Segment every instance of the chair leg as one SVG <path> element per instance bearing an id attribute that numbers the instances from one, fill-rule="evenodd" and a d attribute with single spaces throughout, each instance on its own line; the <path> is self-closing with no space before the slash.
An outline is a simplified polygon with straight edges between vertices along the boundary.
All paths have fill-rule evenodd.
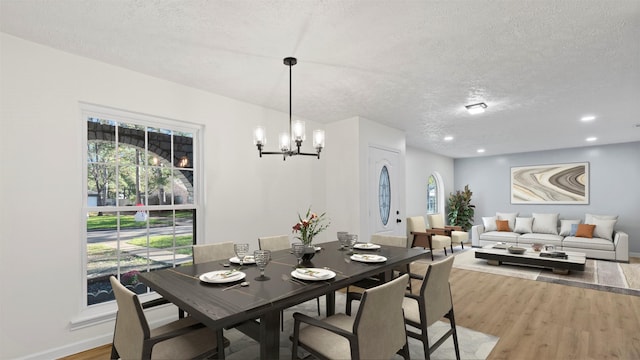
<path id="1" fill-rule="evenodd" d="M 444 248 L 445 256 L 447 256 L 447 250 L 445 246 Z"/>
<path id="2" fill-rule="evenodd" d="M 462 249 L 464 249 L 464 243 L 463 242 L 459 243 L 461 244 Z"/>
<path id="3" fill-rule="evenodd" d="M 451 243 L 450 245 L 452 255 L 454 251 L 453 248 L 453 244 Z"/>
<path id="4" fill-rule="evenodd" d="M 409 291 L 412 295 L 413 292 L 412 291 L 412 281 L 410 268 L 410 264 L 407 264 L 407 274 L 409 274 L 409 282 L 408 280 Z"/>
<path id="5" fill-rule="evenodd" d="M 317 302 L 317 311 L 319 317 L 321 314 L 320 306 L 320 302 L 319 297 L 316 298 Z"/>
<path id="6" fill-rule="evenodd" d="M 120 357 L 115 347 L 112 342 L 111 351 L 110 359 L 115 360 L 120 358 Z"/>
<path id="7" fill-rule="evenodd" d="M 448 315 L 450 322 L 454 344 L 454 348 L 457 360 L 460 360 L 460 354 L 458 340 L 457 335 L 457 331 L 455 323 L 455 319 L 453 307 L 452 307 Z"/>
<path id="8" fill-rule="evenodd" d="M 400 355 L 406 360 L 410 360 L 410 354 L 408 342 L 406 342 L 404 346 L 396 353 Z"/>

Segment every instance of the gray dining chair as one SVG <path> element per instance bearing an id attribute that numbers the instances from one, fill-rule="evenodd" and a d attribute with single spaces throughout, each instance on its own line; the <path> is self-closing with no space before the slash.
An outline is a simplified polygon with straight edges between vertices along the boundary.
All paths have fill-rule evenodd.
<path id="1" fill-rule="evenodd" d="M 275 236 L 258 237 L 259 249 L 264 250 L 276 251 L 290 249 L 291 247 L 288 235 L 279 235 Z M 284 313 L 282 310 L 281 315 L 281 330 L 284 330 Z M 317 308 L 318 316 L 322 315 L 321 314 L 320 309 L 320 301 L 318 296 L 317 301 Z"/>
<path id="2" fill-rule="evenodd" d="M 401 354 L 406 360 L 410 358 L 402 306 L 404 293 L 409 277 L 406 273 L 402 276 L 373 288 L 364 291 L 357 314 L 353 316 L 339 313 L 322 320 L 310 317 L 300 313 L 294 313 L 294 327 L 292 353 L 292 358 L 298 359 L 298 346 L 309 352 L 315 357 L 321 359 L 388 359 L 393 357 L 395 353 Z"/>
<path id="3" fill-rule="evenodd" d="M 229 341 L 223 336 L 221 331 L 213 331 L 197 321 L 192 317 L 183 318 L 159 327 L 151 329 L 148 323 L 138 296 L 123 285 L 112 275 L 110 280 L 118 307 L 112 344 L 111 359 L 183 359 L 211 357 L 216 355 L 220 358 L 224 358 L 224 347 L 229 345 Z"/>
<path id="4" fill-rule="evenodd" d="M 420 291 L 418 295 L 410 294 L 405 295 L 402 306 L 404 310 L 405 321 L 410 327 L 407 331 L 407 336 L 420 340 L 423 344 L 425 359 L 430 359 L 430 355 L 451 335 L 453 338 L 456 359 L 459 360 L 460 356 L 454 312 L 449 280 L 454 257 L 449 257 L 444 260 L 430 264 L 427 269 Z M 448 318 L 450 325 L 450 329 L 431 345 L 429 343 L 428 328 L 443 318 Z M 419 329 L 415 331 L 410 328 Z"/>
<path id="5" fill-rule="evenodd" d="M 227 260 L 235 256 L 236 256 L 234 249 L 234 242 L 222 242 L 224 243 L 205 244 L 197 245 L 193 245 L 193 260 L 194 264 L 199 264 L 201 263 L 219 260 Z"/>

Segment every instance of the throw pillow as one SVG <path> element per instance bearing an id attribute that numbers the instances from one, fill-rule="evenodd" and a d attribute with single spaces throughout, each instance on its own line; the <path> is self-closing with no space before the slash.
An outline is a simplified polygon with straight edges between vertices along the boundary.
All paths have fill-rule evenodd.
<path id="1" fill-rule="evenodd" d="M 616 220 L 618 219 L 618 215 L 601 215 L 591 214 L 587 213 L 586 215 L 585 213 L 585 219 L 584 223 L 587 224 L 593 224 L 593 218 L 598 218 L 604 220 Z"/>
<path id="2" fill-rule="evenodd" d="M 533 233 L 550 234 L 558 235 L 558 213 L 553 213 L 545 214 L 533 213 L 533 225 L 532 227 Z"/>
<path id="3" fill-rule="evenodd" d="M 514 232 L 521 233 L 521 234 L 528 233 L 532 233 L 532 230 L 533 218 L 517 217 L 516 218 Z"/>
<path id="4" fill-rule="evenodd" d="M 500 220 L 508 220 L 509 231 L 513 231 L 515 227 L 515 221 L 518 214 L 519 213 L 503 213 L 497 212 L 496 214 L 496 218 Z"/>
<path id="5" fill-rule="evenodd" d="M 577 226 L 576 237 L 592 238 L 594 229 L 597 226 L 590 224 L 578 224 Z"/>
<path id="6" fill-rule="evenodd" d="M 571 228 L 569 236 L 576 236 L 577 229 L 579 224 L 571 224 Z"/>
<path id="7" fill-rule="evenodd" d="M 508 220 L 496 220 L 496 223 L 497 231 L 509 232 L 510 231 L 509 224 Z"/>
<path id="8" fill-rule="evenodd" d="M 601 219 L 593 217 L 592 222 L 595 226 L 593 236 L 599 238 L 606 239 L 612 241 L 613 229 L 617 221 L 613 219 L 609 220 Z"/>
<path id="9" fill-rule="evenodd" d="M 564 236 L 570 236 L 571 230 L 571 225 L 575 224 L 579 224 L 581 223 L 581 219 L 575 220 L 568 220 L 562 219 L 564 220 L 560 220 L 561 224 L 561 227 L 559 235 Z"/>
<path id="10" fill-rule="evenodd" d="M 491 231 L 495 231 L 497 230 L 496 221 L 496 217 L 482 217 L 483 224 L 485 229 L 485 232 Z"/>

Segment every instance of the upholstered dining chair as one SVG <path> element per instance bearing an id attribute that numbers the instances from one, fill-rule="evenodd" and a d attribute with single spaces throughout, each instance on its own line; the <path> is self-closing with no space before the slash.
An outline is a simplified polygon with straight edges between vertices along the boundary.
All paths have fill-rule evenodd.
<path id="1" fill-rule="evenodd" d="M 264 250 L 277 251 L 291 248 L 288 235 L 280 235 L 276 236 L 258 237 L 259 249 Z M 285 329 L 284 328 L 284 320 L 283 311 L 281 311 L 281 330 Z M 316 298 L 317 302 L 317 308 L 318 316 L 320 316 L 320 302 L 319 298 Z"/>
<path id="2" fill-rule="evenodd" d="M 451 247 L 451 239 L 447 236 L 441 236 L 445 234 L 445 230 L 433 229 L 427 229 L 424 218 L 423 216 L 415 216 L 407 218 L 407 231 L 408 241 L 411 245 L 411 247 L 421 247 L 430 249 L 432 261 L 433 259 L 434 261 L 433 250 L 436 249 L 444 248 L 445 256 L 447 255 L 446 247 Z"/>
<path id="3" fill-rule="evenodd" d="M 444 229 L 445 235 L 435 235 L 438 236 L 448 236 L 451 241 L 451 250 L 453 254 L 453 245 L 456 244 L 461 245 L 462 249 L 464 249 L 464 242 L 468 241 L 468 233 L 462 230 L 462 227 L 458 226 L 451 226 L 445 225 L 444 215 L 440 213 L 436 214 L 431 214 L 427 215 L 428 229 Z"/>
<path id="4" fill-rule="evenodd" d="M 371 243 L 379 245 L 408 248 L 408 238 L 405 236 L 398 236 L 382 234 L 372 234 L 370 240 Z M 410 263 L 406 265 L 397 267 L 393 270 L 401 275 L 405 274 L 409 274 L 410 278 L 408 282 L 409 292 L 413 292 L 411 279 L 415 279 L 422 280 L 423 278 L 420 274 L 411 273 Z M 351 315 L 352 301 L 361 299 L 361 293 L 358 291 L 351 291 L 351 286 L 348 286 L 346 292 L 346 296 L 345 311 L 347 315 Z M 381 280 L 376 277 L 374 278 L 367 278 L 352 285 L 362 289 L 370 288 L 382 284 Z"/>
<path id="5" fill-rule="evenodd" d="M 292 358 L 297 359 L 298 346 L 305 349 L 315 357 L 321 359 L 389 359 L 397 353 L 401 354 L 405 359 L 409 359 L 409 351 L 402 307 L 403 296 L 409 277 L 406 273 L 405 275 L 365 291 L 362 296 L 362 300 L 355 316 L 350 316 L 340 313 L 321 320 L 299 313 L 294 313 L 294 325 L 292 353 Z"/>
<path id="6" fill-rule="evenodd" d="M 198 322 L 192 317 L 183 318 L 153 329 L 150 328 L 143 310 L 143 306 L 140 302 L 138 296 L 119 282 L 115 277 L 111 276 L 110 280 L 118 307 L 116 319 L 112 346 L 111 359 L 181 359 L 210 357 L 216 355 L 220 358 L 224 358 L 224 347 L 229 345 L 228 340 L 224 338 L 221 331 L 213 331 Z"/>
<path id="7" fill-rule="evenodd" d="M 449 280 L 454 257 L 450 257 L 441 261 L 432 263 L 428 267 L 420 291 L 418 295 L 410 294 L 406 294 L 403 303 L 403 307 L 406 324 L 413 328 L 418 329 L 418 332 L 407 328 L 407 336 L 420 340 L 423 344 L 425 359 L 429 359 L 431 354 L 450 336 L 453 336 L 454 348 L 457 360 L 459 360 L 460 356 L 454 312 Z M 428 328 L 443 318 L 448 318 L 450 325 L 450 329 L 441 337 L 432 344 L 429 344 Z"/>
<path id="8" fill-rule="evenodd" d="M 235 256 L 234 246 L 234 242 L 225 242 L 221 243 L 207 244 L 197 245 L 193 245 L 193 260 L 194 264 L 196 264 L 223 259 L 227 260 Z"/>

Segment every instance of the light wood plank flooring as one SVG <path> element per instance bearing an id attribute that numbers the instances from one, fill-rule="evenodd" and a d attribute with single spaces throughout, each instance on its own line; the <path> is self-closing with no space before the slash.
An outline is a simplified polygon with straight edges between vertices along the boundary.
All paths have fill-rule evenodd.
<path id="1" fill-rule="evenodd" d="M 453 268 L 451 279 L 452 289 L 457 324 L 478 331 L 498 336 L 500 339 L 489 357 L 490 360 L 501 359 L 535 360 L 544 359 L 640 359 L 640 297 L 580 288 L 458 269 Z M 65 358 L 72 360 L 104 360 L 110 357 L 110 346 L 106 345 Z"/>

